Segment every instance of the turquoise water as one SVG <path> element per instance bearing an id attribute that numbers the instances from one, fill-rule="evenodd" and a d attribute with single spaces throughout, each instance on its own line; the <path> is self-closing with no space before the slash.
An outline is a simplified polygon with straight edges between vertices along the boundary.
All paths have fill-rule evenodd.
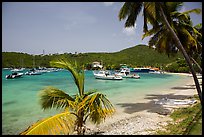
<path id="1" fill-rule="evenodd" d="M 38 94 L 40 90 L 47 86 L 53 86 L 58 88 L 72 95 L 78 92 L 71 75 L 68 71 L 64 70 L 59 72 L 55 72 L 45 73 L 41 75 L 25 75 L 21 78 L 15 79 L 7 79 L 4 77 L 8 74 L 11 74 L 10 70 L 2 70 L 2 134 L 6 135 L 11 134 L 18 134 L 32 124 L 38 120 L 44 118 L 49 117 L 61 111 L 59 110 L 49 110 L 43 111 L 39 103 L 39 98 Z M 92 71 L 85 71 L 85 90 L 96 89 L 100 92 L 105 94 L 111 102 L 115 105 L 121 101 L 130 100 L 133 98 L 136 98 L 143 94 L 154 93 L 159 89 L 163 87 L 168 88 L 185 78 L 184 76 L 164 74 L 155 74 L 139 73 L 141 79 L 124 79 L 120 81 L 103 80 L 95 79 Z"/>

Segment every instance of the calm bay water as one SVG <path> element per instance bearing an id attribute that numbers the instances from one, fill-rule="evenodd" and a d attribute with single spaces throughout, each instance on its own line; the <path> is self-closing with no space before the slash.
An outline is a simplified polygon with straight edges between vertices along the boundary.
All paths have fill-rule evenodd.
<path id="1" fill-rule="evenodd" d="M 62 90 L 72 95 L 78 92 L 71 75 L 68 71 L 64 70 L 59 72 L 55 72 L 45 73 L 41 75 L 37 75 L 29 76 L 24 74 L 22 78 L 14 79 L 7 79 L 4 77 L 8 74 L 11 74 L 10 70 L 2 70 L 2 134 L 6 135 L 13 134 L 18 134 L 24 130 L 29 126 L 38 120 L 44 118 L 48 117 L 60 112 L 60 110 L 55 110 L 55 109 L 43 111 L 39 103 L 39 91 L 48 86 L 53 86 Z M 102 80 L 95 79 L 92 71 L 85 71 L 85 90 L 96 89 L 100 92 L 105 94 L 110 101 L 115 105 L 119 102 L 127 100 L 131 100 L 132 98 L 136 98 L 143 94 L 153 93 L 162 88 L 169 88 L 171 87 L 180 81 L 184 80 L 186 76 L 163 74 L 155 74 L 139 73 L 141 79 L 124 79 L 120 81 Z"/>

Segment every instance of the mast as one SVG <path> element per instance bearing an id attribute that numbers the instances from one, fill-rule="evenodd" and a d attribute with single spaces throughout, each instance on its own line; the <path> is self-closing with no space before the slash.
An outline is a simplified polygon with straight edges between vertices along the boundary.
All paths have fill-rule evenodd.
<path id="1" fill-rule="evenodd" d="M 35 68 L 35 54 L 33 57 L 33 68 Z"/>

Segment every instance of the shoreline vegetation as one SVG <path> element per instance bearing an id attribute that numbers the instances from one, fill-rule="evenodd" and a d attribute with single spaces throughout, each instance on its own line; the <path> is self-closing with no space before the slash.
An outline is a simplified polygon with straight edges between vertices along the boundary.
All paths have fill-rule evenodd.
<path id="1" fill-rule="evenodd" d="M 49 62 L 53 60 L 53 59 L 62 58 L 62 57 L 67 58 L 70 60 L 76 61 L 84 65 L 87 70 L 91 70 L 92 69 L 91 64 L 96 61 L 101 63 L 106 69 L 119 69 L 121 63 L 127 64 L 128 65 L 132 65 L 129 67 L 138 67 L 147 66 L 160 67 L 160 66 L 164 67 L 168 64 L 177 61 L 179 58 L 182 59 L 182 57 L 180 53 L 176 54 L 173 56 L 168 57 L 167 55 L 163 53 L 159 54 L 155 50 L 148 47 L 148 45 L 144 45 L 138 44 L 140 45 L 133 45 L 132 47 L 124 49 L 120 51 L 116 52 L 105 53 L 101 52 L 91 53 L 65 53 L 61 54 L 55 53 L 57 54 L 36 55 L 32 55 L 27 53 L 11 52 L 2 52 L 2 67 L 5 68 L 18 68 L 25 67 L 23 68 L 44 67 L 51 67 L 49 63 Z M 142 51 L 144 52 L 139 52 Z"/>
<path id="2" fill-rule="evenodd" d="M 155 95 L 159 99 L 151 98 L 153 99 L 144 98 L 135 103 L 140 104 L 138 105 L 132 106 L 135 104 L 130 104 L 125 107 L 129 108 L 134 109 L 136 110 L 142 108 L 141 111 L 136 111 L 132 113 L 127 114 L 127 112 L 116 112 L 116 114 L 109 118 L 107 118 L 105 122 L 100 124 L 101 125 L 94 126 L 90 123 L 87 124 L 87 127 L 86 134 L 97 135 L 147 135 L 164 134 L 166 133 L 161 131 L 165 131 L 172 122 L 175 122 L 171 116 L 173 113 L 179 109 L 184 108 L 190 108 L 196 105 L 199 105 L 200 103 L 199 99 L 195 97 L 197 94 L 192 75 L 191 74 L 183 73 L 168 73 L 171 74 L 184 75 L 188 77 L 189 77 L 189 79 L 187 83 L 183 83 L 180 87 L 173 87 L 167 92 Z M 156 101 L 165 97 L 166 97 L 174 99 L 195 99 L 197 102 L 191 105 L 163 105 L 155 104 L 155 100 Z M 199 79 L 200 86 L 202 87 L 202 79 Z M 149 110 L 151 107 L 151 111 Z"/>

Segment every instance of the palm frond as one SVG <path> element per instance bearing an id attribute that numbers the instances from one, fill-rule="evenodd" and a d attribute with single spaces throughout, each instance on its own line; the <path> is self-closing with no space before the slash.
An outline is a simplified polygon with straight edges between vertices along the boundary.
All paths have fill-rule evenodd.
<path id="1" fill-rule="evenodd" d="M 197 29 L 202 29 L 202 23 L 200 23 L 196 25 L 193 27 Z"/>
<path id="2" fill-rule="evenodd" d="M 192 36 L 185 28 L 181 28 L 182 33 L 187 36 L 188 39 L 187 39 L 189 42 L 188 49 L 189 47 L 190 46 L 195 46 L 197 50 L 197 42 L 193 36 L 192 38 Z"/>
<path id="3" fill-rule="evenodd" d="M 146 13 L 150 16 L 148 17 L 152 17 L 155 21 L 156 19 L 156 9 L 157 11 L 155 3 L 156 5 L 156 3 L 149 2 L 145 2 L 144 5 L 144 9 L 146 9 Z"/>
<path id="4" fill-rule="evenodd" d="M 59 114 L 58 114 L 54 116 L 41 120 L 32 125 L 33 126 L 28 127 L 28 129 L 21 133 L 19 134 L 24 135 L 57 135 L 62 134 L 60 135 L 72 133 L 74 131 L 74 127 L 75 119 L 74 115 L 70 114 L 70 112 L 64 112 Z"/>
<path id="5" fill-rule="evenodd" d="M 182 14 L 186 14 L 193 13 L 200 14 L 201 13 L 201 9 L 195 8 L 197 9 L 193 9 L 183 12 L 182 13 Z"/>
<path id="6" fill-rule="evenodd" d="M 150 47 L 156 46 L 158 49 L 157 44 L 158 46 L 157 42 L 158 44 L 158 38 L 159 40 L 160 36 L 164 35 L 162 34 L 166 32 L 166 29 L 162 27 L 157 29 L 159 29 L 157 32 L 156 29 L 153 29 L 152 32 L 149 33 L 152 33 L 152 34 L 153 36 L 151 37 L 148 44 L 149 44 Z M 153 33 L 156 33 L 154 35 L 153 34 Z"/>
<path id="7" fill-rule="evenodd" d="M 142 40 L 146 37 L 150 36 L 158 32 L 162 29 L 162 26 L 158 26 L 157 28 L 153 28 L 149 30 L 142 35 Z"/>
<path id="8" fill-rule="evenodd" d="M 118 15 L 120 22 L 123 19 L 127 18 L 125 23 L 125 27 L 133 27 L 135 26 L 135 22 L 142 8 L 142 2 L 136 2 L 138 3 L 132 2 L 125 2 L 121 9 L 120 10 Z"/>
<path id="9" fill-rule="evenodd" d="M 68 107 L 72 107 L 72 103 L 74 100 L 71 96 L 67 94 L 63 91 L 53 87 L 46 87 L 45 89 L 41 90 L 39 94 L 40 98 L 40 103 L 43 109 L 54 108 L 64 108 L 70 106 Z"/>
<path id="10" fill-rule="evenodd" d="M 130 11 L 129 8 L 131 4 L 130 2 L 125 2 L 121 8 L 119 12 L 118 17 L 120 21 L 123 19 L 124 19 L 128 16 Z"/>
<path id="11" fill-rule="evenodd" d="M 148 19 L 147 21 L 146 9 L 144 5 L 143 13 L 144 19 L 143 31 L 145 34 L 148 30 L 148 25 L 147 27 Z"/>
<path id="12" fill-rule="evenodd" d="M 167 8 L 168 6 L 168 11 L 170 12 L 177 11 L 181 9 L 183 5 L 183 2 L 166 2 Z"/>
<path id="13" fill-rule="evenodd" d="M 128 17 L 127 18 L 126 22 L 125 23 L 125 27 L 134 27 L 135 25 L 135 24 L 137 17 L 139 14 L 142 8 L 142 3 L 136 3 L 132 2 L 130 6 L 130 13 Z"/>
<path id="14" fill-rule="evenodd" d="M 94 94 L 93 94 L 84 98 L 82 102 L 81 102 L 79 106 L 80 106 L 79 110 L 84 109 L 82 110 L 86 110 L 85 111 L 90 113 L 89 117 L 92 122 L 98 124 L 103 121 L 106 117 L 112 115 L 115 111 L 115 110 L 113 106 L 109 100 L 105 97 L 106 96 L 100 93 L 96 93 Z"/>
<path id="15" fill-rule="evenodd" d="M 159 24 L 160 19 L 157 5 L 155 4 L 157 3 L 151 2 L 144 2 L 144 4 L 143 15 L 145 19 L 144 20 L 144 27 L 146 26 L 145 21 L 146 19 L 147 21 L 147 23 L 149 23 L 154 27 L 152 28 L 157 28 Z"/>
<path id="16" fill-rule="evenodd" d="M 158 46 L 157 50 L 160 52 L 161 52 L 165 51 L 166 47 L 166 38 L 167 40 L 166 36 L 162 36 L 158 39 L 158 43 L 156 44 L 158 44 L 157 48 Z"/>
<path id="17" fill-rule="evenodd" d="M 82 67 L 78 66 L 76 62 L 74 63 L 70 61 L 62 59 L 57 59 L 59 60 L 53 61 L 50 62 L 51 66 L 62 68 L 66 69 L 70 71 L 74 79 L 76 85 L 80 94 L 81 95 L 85 94 L 83 93 L 84 91 L 84 71 Z"/>
<path id="18" fill-rule="evenodd" d="M 88 96 L 97 92 L 97 89 L 91 89 L 93 90 L 86 91 L 84 95 L 84 97 Z"/>
<path id="19" fill-rule="evenodd" d="M 171 17 L 179 20 L 185 21 L 189 21 L 190 20 L 190 16 L 188 14 L 184 14 L 177 11 L 172 12 L 170 13 Z"/>
<path id="20" fill-rule="evenodd" d="M 202 33 L 200 33 L 197 29 L 193 27 L 193 32 L 197 35 L 199 36 L 197 37 L 202 37 Z"/>

